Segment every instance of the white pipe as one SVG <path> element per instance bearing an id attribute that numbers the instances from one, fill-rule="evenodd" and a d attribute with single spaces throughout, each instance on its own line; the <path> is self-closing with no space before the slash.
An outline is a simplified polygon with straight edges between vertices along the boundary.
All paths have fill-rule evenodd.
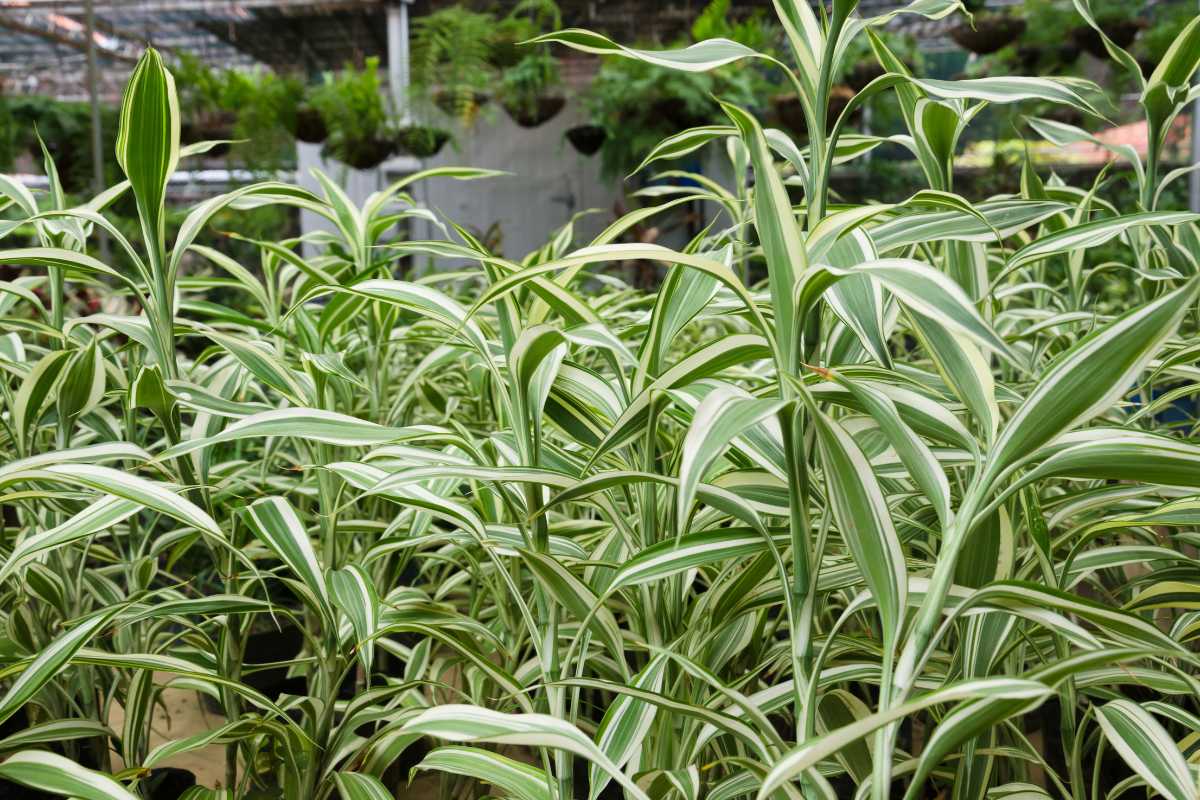
<path id="1" fill-rule="evenodd" d="M 409 118 L 407 96 L 410 78 L 409 22 L 408 7 L 413 0 L 394 0 L 386 6 L 387 22 L 388 72 L 392 99 L 397 113 L 404 121 Z"/>

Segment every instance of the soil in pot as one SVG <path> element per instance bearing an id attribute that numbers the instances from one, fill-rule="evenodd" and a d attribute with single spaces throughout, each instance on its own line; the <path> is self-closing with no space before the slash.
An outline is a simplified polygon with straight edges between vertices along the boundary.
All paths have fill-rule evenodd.
<path id="1" fill-rule="evenodd" d="M 1119 47 L 1126 49 L 1133 43 L 1140 31 L 1145 25 L 1144 21 L 1136 19 L 1124 19 L 1126 20 L 1100 21 L 1101 28 L 1111 41 Z M 1086 25 L 1074 28 L 1071 33 L 1072 40 L 1076 45 L 1097 58 L 1102 59 L 1108 58 L 1108 53 L 1103 41 L 1097 31 L 1091 27 Z"/>
<path id="2" fill-rule="evenodd" d="M 547 122 L 561 112 L 565 105 L 566 99 L 561 96 L 538 97 L 532 105 L 527 103 L 504 103 L 503 107 L 512 119 L 520 126 L 526 128 L 535 128 Z"/>
<path id="3" fill-rule="evenodd" d="M 328 136 L 328 128 L 321 114 L 314 108 L 303 106 L 296 110 L 293 134 L 298 141 L 317 144 L 324 142 Z"/>
<path id="4" fill-rule="evenodd" d="M 585 156 L 590 156 L 598 152 L 606 138 L 607 134 L 601 126 L 591 125 L 580 125 L 566 131 L 565 136 L 576 151 Z"/>
<path id="5" fill-rule="evenodd" d="M 451 138 L 450 133 L 442 129 L 426 126 L 410 126 L 399 131 L 397 138 L 397 147 L 400 152 L 409 154 L 420 159 L 430 158 L 436 155 Z"/>
<path id="6" fill-rule="evenodd" d="M 1022 18 L 1004 14 L 991 14 L 989 15 L 976 15 L 974 29 L 969 22 L 963 22 L 950 30 L 950 36 L 959 46 L 973 53 L 984 55 L 998 51 L 1017 39 L 1026 29 L 1026 21 Z"/>

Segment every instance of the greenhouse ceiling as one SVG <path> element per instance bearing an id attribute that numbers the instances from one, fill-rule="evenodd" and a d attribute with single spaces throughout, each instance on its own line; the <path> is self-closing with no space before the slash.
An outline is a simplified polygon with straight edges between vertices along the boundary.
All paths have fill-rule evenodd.
<path id="1" fill-rule="evenodd" d="M 399 0 L 93 0 L 94 39 L 98 65 L 98 94 L 116 98 L 133 62 L 146 44 L 152 44 L 169 54 L 188 53 L 214 65 L 249 67 L 260 63 L 278 71 L 316 72 L 375 55 L 387 61 L 386 6 Z M 76 100 L 88 96 L 86 41 L 87 0 L 0 0 L 0 80 L 8 93 L 49 95 Z M 700 0 L 565 0 L 562 5 L 565 26 L 587 26 L 621 39 L 668 38 L 687 28 L 704 3 Z M 406 0 L 416 17 L 453 3 L 457 0 Z M 770 0 L 739 0 L 734 7 L 743 13 L 770 6 Z M 895 0 L 863 0 L 859 7 L 865 12 L 896 5 Z M 939 37 L 941 25 L 926 23 L 921 36 Z M 513 0 L 499 3 L 478 1 L 459 4 L 491 7 L 513 5 Z"/>

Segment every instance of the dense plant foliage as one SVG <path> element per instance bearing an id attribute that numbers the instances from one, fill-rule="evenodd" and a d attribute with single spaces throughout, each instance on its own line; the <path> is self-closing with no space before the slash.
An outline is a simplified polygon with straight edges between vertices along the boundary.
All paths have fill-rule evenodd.
<path id="1" fill-rule="evenodd" d="M 1196 432 L 1200 215 L 1160 207 L 1178 173 L 1159 169 L 1165 132 L 1198 92 L 1188 87 L 1200 59 L 1200 18 L 1186 25 L 1150 77 L 1097 27 L 1111 58 L 1138 83 L 1150 152 L 1105 144 L 1137 174 L 1137 193 L 1117 208 L 1095 186 L 1071 186 L 1024 163 L 1020 192 L 972 203 L 955 193 L 953 163 L 960 136 L 985 104 L 1056 103 L 1104 121 L 1096 88 L 1077 79 L 997 77 L 950 81 L 917 78 L 873 31 L 901 12 L 937 18 L 962 11 L 952 0 L 924 0 L 870 19 L 845 0 L 817 15 L 802 0 L 777 0 L 793 66 L 724 37 L 673 50 L 635 50 L 578 29 L 540 39 L 697 75 L 738 62 L 763 61 L 792 85 L 811 134 L 803 144 L 727 102 L 724 121 L 672 134 L 646 154 L 644 168 L 715 145 L 743 179 L 726 188 L 700 175 L 583 243 L 569 225 L 519 263 L 490 252 L 464 229 L 415 205 L 407 190 L 417 181 L 488 179 L 487 171 L 448 167 L 411 176 L 356 205 L 324 175 L 317 194 L 281 182 L 255 183 L 196 205 L 167 237 L 166 183 L 178 164 L 209 145 L 180 146 L 180 111 L 170 71 L 148 50 L 126 87 L 115 159 L 127 179 L 82 205 L 67 205 L 48 157 L 51 190 L 40 196 L 4 177 L 2 237 L 33 228 L 37 243 L 0 249 L 0 264 L 26 272 L 0 285 L 2 592 L 0 779 L 86 800 L 146 796 L 154 771 L 182 751 L 224 746 L 224 786 L 189 789 L 185 797 L 388 798 L 404 793 L 400 764 L 443 774 L 447 796 L 475 796 L 477 781 L 514 800 L 874 797 L 1083 798 L 1150 795 L 1189 800 L 1197 794 L 1200 469 Z M 912 150 L 928 185 L 902 202 L 842 205 L 828 191 L 833 167 L 883 144 L 846 126 L 869 98 L 898 105 L 908 132 L 888 139 Z M 254 241 L 254 264 L 197 242 L 216 213 L 272 205 L 306 208 L 329 219 L 332 231 L 300 240 Z M 151 711 L 168 685 L 209 695 L 225 716 L 213 730 L 151 746 Z M 699 199 L 721 210 L 685 248 L 619 243 L 623 234 L 670 208 Z M 848 42 L 866 36 L 883 70 L 833 117 L 828 105 Z M 667 270 L 657 293 L 630 289 L 612 268 L 636 260 Z M 1024 131 L 1060 144 L 1097 139 L 1077 126 L 1031 117 Z M 120 196 L 135 198 L 142 236 L 134 246 L 105 215 Z M 391 232 L 409 216 L 436 221 L 443 240 L 402 241 Z M 405 258 L 454 259 L 462 268 L 403 281 Z M 77 287 L 102 291 L 114 306 L 98 313 L 75 306 Z M 262 656 L 257 637 L 281 629 L 295 640 Z M 1112 275 L 1129 287 L 1117 302 L 1102 289 Z M 114 245 L 110 261 L 95 256 L 100 232 Z M 1087 0 L 1073 7 L 1091 25 Z"/>

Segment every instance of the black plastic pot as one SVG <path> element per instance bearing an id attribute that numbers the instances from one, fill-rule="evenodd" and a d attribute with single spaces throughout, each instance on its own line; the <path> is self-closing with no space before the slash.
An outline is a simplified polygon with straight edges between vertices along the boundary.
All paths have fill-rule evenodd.
<path id="1" fill-rule="evenodd" d="M 606 132 L 601 126 L 591 125 L 580 125 L 566 131 L 565 136 L 575 150 L 584 156 L 590 156 L 599 151 L 607 136 Z"/>
<path id="2" fill-rule="evenodd" d="M 303 636 L 299 629 L 290 625 L 279 630 L 271 629 L 251 634 L 247 640 L 243 661 L 246 670 L 252 669 L 255 664 L 285 662 L 295 659 L 300 653 L 303 645 Z M 285 666 L 243 673 L 242 682 L 273 700 L 277 699 L 281 694 L 302 695 L 306 692 L 306 680 L 298 677 L 289 677 Z"/>
<path id="3" fill-rule="evenodd" d="M 996 52 L 1017 39 L 1025 30 L 1026 22 L 1023 18 L 1000 14 L 976 15 L 974 28 L 966 21 L 949 30 L 950 37 L 961 47 L 971 52 L 982 55 Z"/>
<path id="4" fill-rule="evenodd" d="M 547 122 L 561 112 L 567 102 L 563 96 L 538 97 L 532 105 L 508 102 L 503 103 L 504 109 L 519 126 L 526 128 L 535 128 Z"/>
<path id="5" fill-rule="evenodd" d="M 60 796 L 50 794 L 26 787 L 0 778 L 0 798 L 7 800 L 57 800 Z"/>
<path id="6" fill-rule="evenodd" d="M 397 145 L 399 152 L 409 154 L 420 159 L 430 158 L 436 155 L 451 138 L 450 133 L 442 129 L 426 126 L 411 126 L 400 130 L 397 139 Z"/>
<path id="7" fill-rule="evenodd" d="M 190 771 L 182 768 L 164 767 L 152 769 L 149 777 L 143 781 L 143 785 L 150 800 L 177 800 L 188 789 L 196 785 L 196 776 Z"/>

